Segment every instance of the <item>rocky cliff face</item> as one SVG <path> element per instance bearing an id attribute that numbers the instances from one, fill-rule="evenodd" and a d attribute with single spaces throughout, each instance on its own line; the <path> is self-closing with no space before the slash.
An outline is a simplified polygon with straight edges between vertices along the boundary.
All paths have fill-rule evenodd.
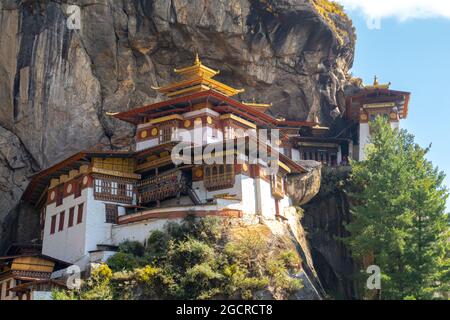
<path id="1" fill-rule="evenodd" d="M 320 189 L 321 183 L 321 174 L 322 164 L 318 162 L 306 160 L 297 162 L 307 169 L 307 173 L 299 175 L 292 175 L 288 176 L 285 183 L 286 193 L 291 197 L 293 201 L 296 206 L 302 206 L 307 203 L 317 195 Z"/>
<path id="2" fill-rule="evenodd" d="M 260 1 L 254 0 L 157 0 L 151 1 L 99 0 L 61 1 L 1 0 L 0 8 L 0 218 L 7 233 L 0 231 L 1 245 L 18 238 L 11 231 L 13 219 L 22 208 L 15 208 L 26 185 L 26 176 L 50 165 L 81 149 L 97 146 L 105 148 L 128 148 L 134 133 L 132 127 L 107 117 L 104 111 L 122 111 L 163 99 L 151 87 L 165 84 L 174 79 L 172 69 L 176 66 L 189 65 L 197 51 L 204 63 L 221 71 L 218 79 L 233 86 L 247 89 L 238 99 L 273 103 L 272 113 L 292 119 L 313 119 L 317 117 L 329 125 L 332 121 L 331 110 L 343 109 L 343 88 L 347 80 L 347 72 L 353 62 L 354 34 L 350 21 L 341 14 L 329 11 L 322 5 L 327 1 L 299 0 Z M 67 27 L 69 3 L 80 7 L 81 30 L 72 30 Z"/>
<path id="3" fill-rule="evenodd" d="M 337 299 L 354 299 L 358 298 L 358 293 L 354 285 L 353 276 L 355 272 L 355 265 L 348 250 L 338 238 L 343 238 L 349 235 L 344 225 L 350 222 L 351 216 L 350 217 L 349 201 L 345 192 L 346 184 L 350 171 L 350 167 L 342 167 L 338 168 L 322 168 L 322 179 L 319 194 L 304 206 L 304 215 L 302 220 L 302 224 L 306 232 L 311 255 L 321 283 L 327 290 L 328 295 Z"/>

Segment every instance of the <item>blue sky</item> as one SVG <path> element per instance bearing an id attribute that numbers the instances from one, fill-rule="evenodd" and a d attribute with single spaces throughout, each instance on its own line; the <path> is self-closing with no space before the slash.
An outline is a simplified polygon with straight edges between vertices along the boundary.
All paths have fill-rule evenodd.
<path id="1" fill-rule="evenodd" d="M 432 148 L 428 156 L 429 160 L 447 174 L 446 185 L 450 187 L 450 18 L 444 15 L 408 16 L 402 16 L 392 13 L 378 16 L 378 23 L 367 23 L 368 19 L 367 8 L 354 8 L 349 11 L 347 6 L 347 12 L 353 20 L 358 36 L 355 62 L 352 70 L 353 76 L 361 77 L 365 83 L 373 83 L 373 76 L 377 75 L 381 83 L 392 82 L 391 89 L 407 91 L 412 93 L 409 116 L 407 120 L 403 121 L 402 126 L 416 136 L 416 142 L 425 147 L 432 143 Z M 450 209 L 450 200 L 446 206 Z"/>

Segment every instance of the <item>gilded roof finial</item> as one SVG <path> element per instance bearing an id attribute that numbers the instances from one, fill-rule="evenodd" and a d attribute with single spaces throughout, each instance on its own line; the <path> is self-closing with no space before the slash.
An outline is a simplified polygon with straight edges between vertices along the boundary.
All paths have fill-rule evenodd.
<path id="1" fill-rule="evenodd" d="M 195 64 L 196 65 L 200 65 L 201 63 L 201 61 L 200 61 L 198 53 L 196 53 Z"/>
<path id="2" fill-rule="evenodd" d="M 380 84 L 379 81 L 378 77 L 375 74 L 373 85 L 368 85 L 364 86 L 366 90 L 367 88 L 368 90 L 379 89 L 389 89 L 389 88 L 391 84 L 390 82 L 386 84 Z"/>

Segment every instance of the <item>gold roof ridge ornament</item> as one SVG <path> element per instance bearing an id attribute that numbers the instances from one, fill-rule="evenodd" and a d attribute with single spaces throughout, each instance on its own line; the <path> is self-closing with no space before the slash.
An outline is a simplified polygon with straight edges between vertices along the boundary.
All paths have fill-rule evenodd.
<path id="1" fill-rule="evenodd" d="M 257 103 L 254 97 L 251 102 L 241 101 L 241 103 L 247 106 L 261 108 L 268 108 L 272 107 L 273 104 L 272 103 L 266 104 L 268 103 Z"/>
<path id="2" fill-rule="evenodd" d="M 364 86 L 366 90 L 367 89 L 389 89 L 391 84 L 391 82 L 390 82 L 386 84 L 380 84 L 378 80 L 378 78 L 375 74 L 373 85 L 368 85 Z"/>
<path id="3" fill-rule="evenodd" d="M 235 89 L 212 78 L 221 72 L 203 65 L 197 53 L 193 64 L 194 65 L 180 69 L 174 69 L 174 72 L 181 76 L 182 80 L 180 81 L 174 82 L 166 86 L 160 87 L 152 86 L 152 89 L 156 90 L 170 98 L 211 90 L 213 90 L 230 97 L 245 91 L 244 89 Z"/>

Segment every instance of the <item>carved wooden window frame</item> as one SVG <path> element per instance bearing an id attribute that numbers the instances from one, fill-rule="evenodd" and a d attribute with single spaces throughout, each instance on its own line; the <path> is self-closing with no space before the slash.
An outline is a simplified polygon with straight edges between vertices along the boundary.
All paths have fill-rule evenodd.
<path id="1" fill-rule="evenodd" d="M 277 199 L 282 199 L 284 196 L 284 177 L 280 175 L 272 175 L 270 180 L 271 182 L 271 186 L 272 196 Z"/>
<path id="2" fill-rule="evenodd" d="M 125 179 L 99 176 L 94 176 L 94 199 L 103 201 L 107 201 L 123 203 L 131 204 L 133 200 L 134 196 L 134 182 L 129 181 Z"/>
<path id="3" fill-rule="evenodd" d="M 235 169 L 233 164 L 216 164 L 214 165 L 208 165 L 204 166 L 204 182 L 205 188 L 209 191 L 213 191 L 217 190 L 228 189 L 234 187 L 235 181 Z"/>
<path id="4" fill-rule="evenodd" d="M 105 204 L 105 222 L 108 223 L 117 224 L 118 218 L 118 205 L 114 204 Z"/>

